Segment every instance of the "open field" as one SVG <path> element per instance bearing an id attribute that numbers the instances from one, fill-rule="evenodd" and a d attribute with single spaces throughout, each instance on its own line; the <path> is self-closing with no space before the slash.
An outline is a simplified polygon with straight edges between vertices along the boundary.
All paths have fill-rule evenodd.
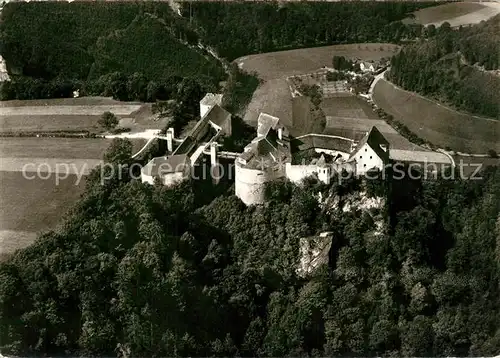
<path id="1" fill-rule="evenodd" d="M 280 118 L 286 124 L 292 124 L 292 99 L 288 84 L 285 78 L 266 81 L 260 85 L 254 93 L 250 102 L 247 107 L 244 118 L 245 122 L 256 126 L 258 117 L 261 111 Z"/>
<path id="2" fill-rule="evenodd" d="M 331 66 L 333 55 L 343 56 L 350 58 L 358 58 L 366 60 L 378 60 L 384 57 L 391 57 L 400 47 L 396 45 L 383 43 L 378 43 L 374 44 L 355 44 L 324 46 L 320 47 L 273 52 L 246 56 L 236 59 L 235 62 L 243 69 L 250 72 L 257 72 L 261 79 L 267 80 L 302 74 L 315 71 L 325 66 Z"/>
<path id="3" fill-rule="evenodd" d="M 0 159 L 6 157 L 29 158 L 37 157 L 75 159 L 101 159 L 104 153 L 111 143 L 110 139 L 66 138 L 11 138 L 0 138 Z M 142 139 L 133 139 L 133 152 L 139 149 L 145 144 L 146 140 Z"/>
<path id="4" fill-rule="evenodd" d="M 338 45 L 274 52 L 245 56 L 235 60 L 241 68 L 249 72 L 255 72 L 263 82 L 254 93 L 252 99 L 247 108 L 244 119 L 248 124 L 256 124 L 257 118 L 261 111 L 278 117 L 286 123 L 290 124 L 292 116 L 292 99 L 289 86 L 285 77 L 313 72 L 325 66 L 331 66 L 333 55 L 340 55 L 352 58 L 360 58 L 366 60 L 375 60 L 391 56 L 400 46 L 389 44 L 352 44 L 350 45 Z"/>
<path id="5" fill-rule="evenodd" d="M 99 116 L 83 115 L 0 115 L 0 133 L 19 132 L 67 131 L 97 131 L 99 128 L 98 124 Z"/>
<path id="6" fill-rule="evenodd" d="M 496 166 L 500 165 L 500 158 L 482 157 L 471 157 L 455 155 L 453 158 L 455 162 L 457 168 L 462 168 L 462 172 L 465 176 L 469 177 L 473 175 L 479 165 L 482 169 L 488 166 Z"/>
<path id="7" fill-rule="evenodd" d="M 0 102 L 0 133 L 13 132 L 87 131 L 96 132 L 101 131 L 98 122 L 103 112 L 110 111 L 121 119 L 119 126 L 131 129 L 132 132 L 148 129 L 162 129 L 166 126 L 168 119 L 155 120 L 151 110 L 151 104 L 145 104 L 130 102 L 120 102 L 109 98 L 93 97 L 78 98 L 20 101 L 8 101 Z"/>
<path id="8" fill-rule="evenodd" d="M 373 112 L 371 105 L 364 100 L 352 94 L 345 94 L 347 95 L 327 98 L 322 100 L 321 106 L 326 116 L 339 117 L 351 117 L 355 118 L 378 119 L 377 114 Z"/>
<path id="9" fill-rule="evenodd" d="M 133 104 L 119 104 L 117 105 L 58 105 L 20 106 L 8 107 L 4 106 L 0 108 L 0 115 L 3 116 L 51 116 L 74 116 L 72 115 L 80 116 L 84 115 L 89 116 L 98 116 L 107 111 L 113 112 L 116 116 L 127 116 L 139 109 L 140 109 L 141 105 Z"/>
<path id="10" fill-rule="evenodd" d="M 356 96 L 351 95 L 340 96 L 324 99 L 321 105 L 327 120 L 325 134 L 335 135 L 349 138 L 358 141 L 363 138 L 370 129 L 375 125 L 384 135 L 390 144 L 391 148 L 403 150 L 421 150 L 422 148 L 410 142 L 383 120 L 379 119 L 378 115 L 374 112 L 372 106 L 365 100 Z"/>
<path id="11" fill-rule="evenodd" d="M 500 3 L 494 2 L 453 2 L 455 3 L 450 3 L 422 9 L 414 13 L 416 19 L 407 19 L 403 22 L 410 23 L 416 23 L 426 25 L 433 24 L 436 26 L 440 26 L 444 21 L 449 22 L 452 27 L 457 26 L 475 24 L 488 19 L 500 13 Z"/>
<path id="12" fill-rule="evenodd" d="M 406 125 L 412 132 L 434 144 L 444 148 L 449 147 L 454 150 L 469 153 L 486 153 L 490 148 L 500 152 L 500 120 L 486 119 L 458 112 L 420 96 L 397 87 L 382 78 L 375 86 L 373 96 L 374 102 L 397 120 Z"/>
<path id="13" fill-rule="evenodd" d="M 99 105 L 119 105 L 123 103 L 113 99 L 109 97 L 94 97 L 90 96 L 88 97 L 69 98 L 49 99 L 23 100 L 18 100 L 0 101 L 0 107 L 14 107 L 37 106 L 59 106 L 92 105 L 90 106 Z"/>
<path id="14" fill-rule="evenodd" d="M 29 180 L 24 178 L 21 172 L 0 171 L 0 257 L 13 252 L 14 250 L 31 244 L 39 233 L 46 230 L 55 228 L 59 221 L 78 199 L 84 189 L 84 179 L 76 186 L 77 175 L 71 175 L 66 179 L 60 181 L 59 185 L 55 185 L 55 174 L 45 180 L 39 179 Z"/>
<path id="15" fill-rule="evenodd" d="M 46 138 L 45 138 L 0 138 L 0 260 L 15 249 L 31 244 L 39 232 L 55 228 L 66 211 L 70 209 L 77 201 L 84 188 L 86 178 L 73 174 L 66 175 L 65 172 L 84 174 L 100 162 L 104 153 L 111 143 L 109 139 Z M 132 139 L 134 153 L 146 143 L 145 139 Z M 28 164 L 26 172 L 26 177 L 22 174 L 23 167 Z M 29 179 L 35 175 L 38 169 L 40 173 L 40 177 Z M 57 168 L 60 174 L 58 179 L 53 171 Z"/>

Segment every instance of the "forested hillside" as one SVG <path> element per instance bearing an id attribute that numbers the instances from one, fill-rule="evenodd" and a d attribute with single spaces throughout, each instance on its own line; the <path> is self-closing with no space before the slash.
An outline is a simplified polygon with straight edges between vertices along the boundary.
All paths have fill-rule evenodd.
<path id="1" fill-rule="evenodd" d="M 453 30 L 448 26 L 444 25 L 437 29 L 436 36 L 405 47 L 392 60 L 390 80 L 408 90 L 415 91 L 421 94 L 432 97 L 466 111 L 480 115 L 496 118 L 500 118 L 500 109 L 498 98 L 500 91 L 500 76 L 490 71 L 500 69 L 499 45 L 500 41 L 500 14 L 486 22 L 470 27 Z"/>
<path id="2" fill-rule="evenodd" d="M 99 95 L 95 82 L 107 82 L 102 76 L 119 78 L 125 88 L 132 77 L 145 82 L 141 97 L 148 97 L 150 101 L 162 93 L 161 86 L 168 87 L 176 84 L 184 78 L 203 78 L 202 82 L 217 86 L 225 76 L 221 63 L 210 55 L 202 52 L 197 46 L 199 38 L 195 31 L 191 30 L 187 21 L 174 14 L 167 3 L 137 2 L 51 2 L 10 2 L 3 8 L 0 26 L 0 52 L 6 61 L 12 76 L 12 86 L 1 91 L 3 99 L 17 98 L 23 99 L 64 96 L 72 95 L 72 89 L 81 89 L 83 94 Z M 136 100 L 132 94 L 124 93 L 121 100 Z M 113 92 L 111 81 L 107 86 L 107 92 Z"/>
<path id="3" fill-rule="evenodd" d="M 182 2 L 182 13 L 185 18 L 191 20 L 193 24 L 202 35 L 203 41 L 215 48 L 220 55 L 230 60 L 249 54 L 304 47 L 342 43 L 385 42 L 397 43 L 401 40 L 414 38 L 420 35 L 423 27 L 419 25 L 405 25 L 400 21 L 416 10 L 426 7 L 435 6 L 436 2 L 295 2 L 291 3 L 267 2 Z"/>
<path id="4" fill-rule="evenodd" d="M 498 168 L 483 172 L 484 180 L 397 181 L 361 183 L 355 179 L 327 186 L 310 183 L 301 188 L 285 183 L 275 183 L 268 188 L 269 203 L 261 207 L 245 207 L 226 182 L 215 188 L 209 182 L 197 181 L 172 188 L 147 186 L 133 180 L 112 178 L 101 185 L 98 170 L 90 177 L 85 195 L 60 231 L 45 234 L 34 244 L 0 265 L 0 352 L 5 355 L 81 355 L 112 356 L 125 353 L 129 356 L 457 356 L 465 355 L 490 356 L 500 352 L 500 241 L 500 172 Z M 299 239 L 324 232 L 333 231 L 330 263 L 306 278 L 297 277 Z M 344 203 L 355 204 L 361 192 L 367 196 L 382 195 L 387 206 L 367 210 L 355 205 L 348 210 Z M 107 154 L 108 159 L 120 158 L 119 151 Z M 322 205 L 318 201 L 318 192 L 322 192 Z M 114 149 L 126 146 L 115 142 Z"/>
<path id="5" fill-rule="evenodd" d="M 183 18 L 175 14 L 166 2 L 10 2 L 3 7 L 0 25 L 0 53 L 6 61 L 12 81 L 0 87 L 0 100 L 69 97 L 78 89 L 81 95 L 110 95 L 121 100 L 143 100 L 171 99 L 177 85 L 184 79 L 195 79 L 208 91 L 218 87 L 219 82 L 227 78 L 222 63 L 200 47 L 210 47 L 227 60 L 251 53 L 350 42 L 396 42 L 421 36 L 422 25 L 405 25 L 400 21 L 413 11 L 436 4 L 432 2 L 352 3 L 293 3 L 284 5 L 276 3 L 197 2 L 183 5 Z M 239 78 L 240 84 L 231 88 L 236 98 L 229 98 L 231 108 L 238 108 L 245 104 L 258 83 L 256 79 L 241 73 L 231 79 Z"/>

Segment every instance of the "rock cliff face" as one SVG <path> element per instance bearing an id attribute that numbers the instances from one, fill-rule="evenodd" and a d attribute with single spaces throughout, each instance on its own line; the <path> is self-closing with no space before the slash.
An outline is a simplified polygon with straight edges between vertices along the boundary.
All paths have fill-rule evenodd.
<path id="1" fill-rule="evenodd" d="M 386 201 L 384 197 L 369 197 L 367 193 L 363 191 L 359 191 L 342 197 L 335 195 L 331 195 L 325 198 L 320 192 L 318 199 L 323 210 L 331 212 L 335 211 L 341 215 L 351 212 L 359 211 L 361 215 L 368 214 L 374 222 L 374 229 L 371 233 L 372 238 L 382 234 L 384 229 L 384 221 L 381 212 L 385 205 Z M 303 278 L 313 273 L 321 266 L 329 263 L 331 255 L 330 251 L 335 249 L 332 245 L 332 241 L 334 237 L 334 232 L 323 232 L 316 236 L 306 237 L 300 239 L 299 262 L 297 269 L 297 274 Z"/>

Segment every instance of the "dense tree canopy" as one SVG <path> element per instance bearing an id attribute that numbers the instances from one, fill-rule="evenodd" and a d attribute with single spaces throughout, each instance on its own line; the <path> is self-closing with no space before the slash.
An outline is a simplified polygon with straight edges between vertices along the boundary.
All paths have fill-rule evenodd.
<path id="1" fill-rule="evenodd" d="M 170 98 L 177 84 L 185 78 L 196 78 L 204 87 L 215 87 L 225 76 L 221 62 L 197 48 L 198 36 L 190 27 L 186 20 L 174 14 L 167 3 L 136 2 L 90 3 L 83 2 L 21 3 L 7 3 L 2 11 L 0 30 L 1 41 L 0 52 L 7 64 L 12 81 L 1 87 L 1 99 L 21 99 L 71 97 L 74 90 L 79 89 L 82 95 L 102 95 L 124 100 L 152 101 Z"/>
<path id="2" fill-rule="evenodd" d="M 182 16 L 191 20 L 205 43 L 216 49 L 219 54 L 229 60 L 252 53 L 268 52 L 285 49 L 342 43 L 385 42 L 396 42 L 421 35 L 422 25 L 405 25 L 400 21 L 417 9 L 437 5 L 432 2 L 293 2 L 284 4 L 279 2 L 191 2 L 182 4 Z"/>
<path id="3" fill-rule="evenodd" d="M 489 70 L 499 70 L 498 45 L 500 41 L 500 14 L 487 21 L 470 27 L 453 30 L 445 24 L 436 30 L 436 36 L 428 40 L 422 40 L 406 47 L 393 57 L 390 77 L 392 81 L 406 89 L 430 96 L 472 113 L 495 118 L 500 118 L 500 108 L 498 104 L 498 93 L 500 93 L 500 77 Z"/>
<path id="4" fill-rule="evenodd" d="M 245 207 L 226 181 L 215 188 L 209 181 L 187 182 L 173 188 L 144 185 L 125 176 L 110 175 L 101 183 L 99 170 L 94 171 L 89 178 L 85 195 L 58 231 L 44 234 L 33 245 L 0 264 L 0 351 L 4 354 L 96 355 L 100 356 L 126 352 L 134 356 L 342 356 L 398 355 L 411 356 L 486 356 L 498 353 L 500 346 L 500 309 L 499 305 L 500 169 L 487 169 L 482 180 L 390 181 L 361 182 L 349 180 L 327 186 L 308 182 L 301 188 L 286 182 L 275 182 L 267 188 L 268 203 L 261 207 Z M 329 263 L 306 278 L 298 277 L 299 240 L 324 231 L 332 231 Z M 383 195 L 386 205 L 368 210 L 356 205 L 360 191 L 368 196 Z M 129 150 L 126 143 L 117 141 L 107 159 L 116 158 Z M 351 211 L 341 210 L 344 202 L 353 204 Z"/>

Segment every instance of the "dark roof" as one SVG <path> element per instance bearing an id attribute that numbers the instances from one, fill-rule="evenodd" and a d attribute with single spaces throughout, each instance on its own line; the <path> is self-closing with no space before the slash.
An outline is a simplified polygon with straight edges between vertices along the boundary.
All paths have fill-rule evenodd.
<path id="1" fill-rule="evenodd" d="M 301 150 L 306 150 L 312 148 L 318 148 L 331 150 L 342 151 L 340 152 L 350 153 L 352 148 L 352 141 L 345 139 L 340 138 L 330 137 L 323 135 L 310 134 L 297 139 L 298 149 Z"/>
<path id="2" fill-rule="evenodd" d="M 219 126 L 223 126 L 222 125 L 231 115 L 230 113 L 218 105 L 216 103 L 210 110 L 206 115 L 205 118 L 209 121 Z"/>
<path id="3" fill-rule="evenodd" d="M 180 155 L 174 155 L 167 157 L 166 156 L 153 158 L 142 170 L 145 175 L 153 176 L 157 176 L 171 173 L 182 172 L 189 168 L 189 156 L 182 154 Z"/>
<path id="4" fill-rule="evenodd" d="M 187 154 L 193 149 L 196 143 L 196 141 L 194 141 L 192 137 L 186 137 L 183 141 L 174 151 L 174 155 L 178 155 Z"/>
<path id="5" fill-rule="evenodd" d="M 251 159 L 255 154 L 253 151 L 245 151 L 247 152 L 243 152 L 239 157 L 244 160 L 247 161 Z"/>
<path id="6" fill-rule="evenodd" d="M 258 127 L 257 131 L 258 137 L 263 136 L 267 136 L 268 132 L 269 134 L 270 129 L 276 129 L 277 126 L 279 122 L 279 118 L 262 112 L 259 114 L 258 121 Z"/>
<path id="7" fill-rule="evenodd" d="M 269 131 L 265 137 L 258 137 L 256 138 L 257 144 L 257 151 L 258 155 L 266 155 L 270 153 L 274 153 L 280 145 L 277 142 L 277 136 L 275 132 L 273 131 Z"/>
<path id="8" fill-rule="evenodd" d="M 353 152 L 350 157 L 352 158 L 358 151 L 361 148 L 366 144 L 370 146 L 380 158 L 384 160 L 388 160 L 389 156 L 388 151 L 384 151 L 381 147 L 381 145 L 385 145 L 388 149 L 390 143 L 386 139 L 374 125 L 364 138 L 357 144 L 356 148 Z"/>

